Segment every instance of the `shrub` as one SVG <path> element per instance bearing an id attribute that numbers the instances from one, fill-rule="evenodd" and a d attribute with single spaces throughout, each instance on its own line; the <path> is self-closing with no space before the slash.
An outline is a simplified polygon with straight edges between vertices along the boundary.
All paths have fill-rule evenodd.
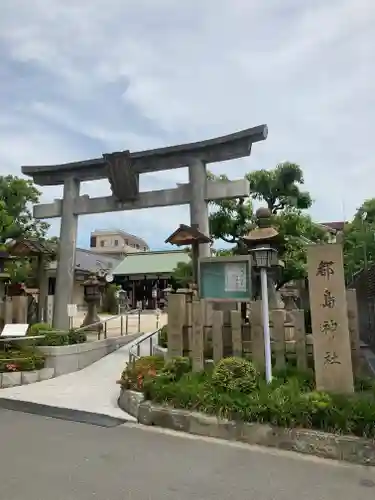
<path id="1" fill-rule="evenodd" d="M 128 389 L 142 391 L 145 378 L 155 376 L 164 366 L 164 358 L 159 356 L 146 356 L 138 359 L 133 363 L 127 365 L 123 371 L 119 382 L 124 388 Z"/>
<path id="2" fill-rule="evenodd" d="M 7 356 L 0 357 L 0 372 L 32 371 L 40 369 L 44 367 L 45 362 L 45 358 L 42 354 L 38 352 L 30 353 L 27 351 L 24 352 L 20 351 L 7 352 Z"/>
<path id="3" fill-rule="evenodd" d="M 31 336 L 35 336 L 42 335 L 46 332 L 48 331 L 49 332 L 54 330 L 50 324 L 44 323 L 36 323 L 32 325 L 31 325 L 28 330 L 27 335 Z"/>
<path id="4" fill-rule="evenodd" d="M 192 366 L 191 361 L 188 357 L 174 357 L 166 362 L 162 370 L 160 372 L 171 380 L 177 381 L 181 379 L 182 375 L 191 371 Z"/>
<path id="5" fill-rule="evenodd" d="M 251 361 L 242 358 L 231 357 L 227 358 L 224 358 L 217 363 L 212 373 L 212 385 L 219 390 L 223 392 L 231 392 L 233 391 L 245 393 L 249 393 L 256 389 L 258 385 L 260 375 Z"/>
<path id="6" fill-rule="evenodd" d="M 212 375 L 206 372 L 182 374 L 179 380 L 172 379 L 163 373 L 147 380 L 143 387 L 145 397 L 162 404 L 167 403 L 175 407 L 203 411 L 207 413 L 231 419 L 238 419 L 249 422 L 256 422 L 291 428 L 296 427 L 311 428 L 328 432 L 351 434 L 371 438 L 375 438 L 375 394 L 369 391 L 356 393 L 352 395 L 337 395 L 309 389 L 306 383 L 306 377 L 300 373 L 294 373 L 292 377 L 275 379 L 272 384 L 268 384 L 256 374 L 256 370 L 239 364 L 237 358 L 229 358 L 222 361 L 216 366 Z M 242 382 L 248 378 L 253 382 L 253 389 L 249 392 L 249 382 L 243 387 Z M 233 377 L 233 373 L 242 374 L 242 377 Z"/>
<path id="7" fill-rule="evenodd" d="M 102 312 L 106 312 L 112 314 L 118 314 L 118 300 L 116 296 L 117 292 L 120 287 L 117 285 L 112 283 L 112 284 L 107 285 L 103 296 L 102 307 Z"/>
<path id="8" fill-rule="evenodd" d="M 83 331 L 79 331 L 79 332 L 72 330 L 68 332 L 55 330 L 53 331 L 49 331 L 45 333 L 44 338 L 39 340 L 38 345 L 45 346 L 61 346 L 78 344 L 83 343 L 87 340 L 87 334 Z"/>
<path id="9" fill-rule="evenodd" d="M 178 381 L 172 381 L 162 373 L 155 377 L 149 378 L 145 381 L 143 389 L 145 398 L 161 403 L 168 403 L 176 407 L 190 409 L 200 409 L 200 401 L 204 400 L 206 373 L 185 373 Z"/>
<path id="10" fill-rule="evenodd" d="M 158 343 L 160 347 L 167 348 L 168 346 L 168 336 L 167 325 L 164 325 L 161 329 L 159 335 Z"/>
<path id="11" fill-rule="evenodd" d="M 303 371 L 296 368 L 297 367 L 287 365 L 286 369 L 278 370 L 273 371 L 273 386 L 281 385 L 279 383 L 285 384 L 287 381 L 294 380 L 297 382 L 301 390 L 313 390 L 315 386 L 314 371 L 308 369 Z"/>
<path id="12" fill-rule="evenodd" d="M 87 341 L 87 335 L 86 331 L 80 331 L 70 330 L 68 333 L 68 341 L 69 345 L 78 344 L 83 343 Z"/>

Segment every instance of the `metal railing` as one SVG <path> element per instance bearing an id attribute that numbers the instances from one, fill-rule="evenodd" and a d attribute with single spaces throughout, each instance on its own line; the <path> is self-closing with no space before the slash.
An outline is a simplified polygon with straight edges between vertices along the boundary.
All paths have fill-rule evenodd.
<path id="1" fill-rule="evenodd" d="M 109 322 L 120 318 L 120 336 L 127 335 L 129 332 L 129 316 L 137 315 L 137 325 L 138 331 L 133 333 L 141 333 L 141 309 L 134 309 L 126 312 L 127 313 L 112 316 L 89 325 L 87 325 L 77 328 L 73 328 L 74 332 L 79 332 L 92 329 L 100 325 L 103 325 L 103 329 L 99 329 L 97 333 L 98 340 L 100 340 L 103 332 L 104 339 L 107 339 L 108 329 L 107 325 Z"/>
<path id="2" fill-rule="evenodd" d="M 129 348 L 129 364 L 134 364 L 134 362 L 142 356 L 141 350 L 144 343 L 148 348 L 148 353 L 142 355 L 153 355 L 153 346 L 158 343 L 160 333 L 162 328 L 159 328 L 158 330 L 151 332 L 142 338 L 135 341 L 133 345 Z"/>

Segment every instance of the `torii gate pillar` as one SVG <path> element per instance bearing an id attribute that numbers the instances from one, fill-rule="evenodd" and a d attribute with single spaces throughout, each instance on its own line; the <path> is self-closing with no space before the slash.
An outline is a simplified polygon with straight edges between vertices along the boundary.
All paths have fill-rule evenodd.
<path id="1" fill-rule="evenodd" d="M 207 183 L 207 172 L 205 163 L 199 159 L 195 159 L 189 162 L 189 184 L 191 192 L 190 197 L 190 217 L 191 225 L 197 225 L 197 227 L 205 236 L 209 236 L 209 224 L 208 207 L 206 199 Z M 199 257 L 210 257 L 210 246 L 207 242 L 199 245 Z"/>

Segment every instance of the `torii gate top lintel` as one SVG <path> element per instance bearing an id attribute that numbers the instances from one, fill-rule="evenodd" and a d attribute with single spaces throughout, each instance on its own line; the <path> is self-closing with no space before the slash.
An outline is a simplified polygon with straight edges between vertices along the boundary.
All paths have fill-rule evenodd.
<path id="1" fill-rule="evenodd" d="M 184 167 L 188 165 L 192 158 L 198 158 L 205 163 L 210 163 L 226 161 L 250 155 L 252 144 L 266 139 L 268 134 L 267 125 L 261 125 L 231 134 L 203 141 L 136 152 L 125 151 L 106 154 L 99 158 L 56 165 L 28 166 L 22 166 L 22 173 L 33 178 L 34 182 L 39 185 L 62 185 L 68 176 L 73 176 L 76 180 L 81 182 L 105 179 L 112 176 L 108 170 L 109 165 L 114 170 L 118 170 L 118 174 L 124 174 L 124 167 L 130 167 L 135 175 Z"/>

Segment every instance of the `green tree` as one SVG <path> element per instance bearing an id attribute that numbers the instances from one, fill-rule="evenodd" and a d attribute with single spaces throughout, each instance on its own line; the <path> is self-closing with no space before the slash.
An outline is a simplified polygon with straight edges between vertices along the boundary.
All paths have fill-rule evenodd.
<path id="1" fill-rule="evenodd" d="M 254 212 L 251 200 L 265 203 L 272 214 L 272 223 L 284 238 L 285 243 L 279 250 L 279 256 L 284 262 L 285 266 L 278 282 L 278 288 L 289 281 L 306 277 L 306 243 L 325 240 L 327 236 L 325 231 L 318 225 L 313 222 L 310 216 L 302 212 L 313 204 L 309 192 L 300 189 L 304 183 L 303 172 L 299 165 L 287 161 L 278 165 L 272 170 L 258 170 L 245 175 L 250 184 L 251 195 L 249 200 L 239 199 L 222 201 L 214 204 L 215 209 L 210 218 L 211 233 L 215 239 L 221 239 L 229 243 L 235 244 L 234 252 L 241 252 L 241 237 L 248 233 L 254 226 Z"/>
<path id="2" fill-rule="evenodd" d="M 375 263 L 375 198 L 365 200 L 361 206 L 357 210 L 352 221 L 345 225 L 343 235 L 344 235 L 343 242 L 344 264 L 345 274 L 347 281 L 351 281 L 356 273 Z"/>
<path id="3" fill-rule="evenodd" d="M 213 238 L 234 245 L 228 252 L 241 253 L 245 251 L 240 238 L 244 236 L 254 227 L 254 209 L 252 204 L 256 201 L 267 205 L 272 214 L 272 223 L 284 238 L 285 243 L 279 250 L 279 257 L 283 260 L 285 265 L 277 284 L 278 288 L 289 281 L 304 278 L 306 274 L 306 243 L 324 241 L 327 237 L 326 232 L 318 225 L 314 223 L 309 215 L 302 212 L 313 204 L 310 194 L 302 189 L 304 183 L 303 172 L 299 165 L 289 162 L 279 163 L 273 170 L 259 170 L 246 174 L 246 178 L 249 180 L 251 193 L 248 199 L 241 198 L 210 203 L 214 210 L 210 215 L 210 233 Z M 208 177 L 212 180 L 228 180 L 228 176 L 222 175 L 218 177 L 209 172 Z"/>
<path id="4" fill-rule="evenodd" d="M 278 288 L 291 281 L 305 278 L 307 275 L 306 259 L 307 259 L 306 249 L 308 243 L 326 241 L 328 235 L 322 227 L 314 223 L 308 214 L 304 214 L 301 210 L 291 207 L 279 211 L 273 218 L 273 224 L 279 231 L 284 240 L 284 244 L 279 249 L 279 254 L 280 258 L 284 263 L 284 267 L 277 285 Z"/>
<path id="5" fill-rule="evenodd" d="M 38 203 L 41 194 L 32 181 L 20 178 L 12 175 L 0 176 L 0 244 L 5 244 L 6 240 L 27 237 L 33 237 L 44 238 L 49 227 L 47 223 L 34 219 L 32 215 L 32 205 Z"/>
<path id="6" fill-rule="evenodd" d="M 41 194 L 32 181 L 10 175 L 5 176 L 0 176 L 0 247 L 6 250 L 6 244 L 11 240 L 23 238 L 37 238 L 46 241 L 46 234 L 49 227 L 47 223 L 34 219 L 32 215 L 32 205 L 38 203 Z M 25 281 L 35 276 L 35 262 L 31 259 L 18 259 L 8 263 L 7 269 L 11 276 L 11 279 L 15 282 Z"/>
<path id="7" fill-rule="evenodd" d="M 306 191 L 302 191 L 301 187 L 304 183 L 303 171 L 299 165 L 288 161 L 278 164 L 273 170 L 267 170 L 263 169 L 248 173 L 246 176 L 250 184 L 251 198 L 266 203 L 272 214 L 276 214 L 285 209 L 292 207 L 301 210 L 310 208 L 312 204 L 312 200 L 310 194 Z"/>
<path id="8" fill-rule="evenodd" d="M 173 271 L 171 278 L 171 283 L 172 289 L 185 288 L 192 281 L 193 273 L 192 264 L 191 260 L 188 262 L 178 262 L 176 267 Z"/>
<path id="9" fill-rule="evenodd" d="M 357 210 L 354 216 L 353 223 L 356 224 L 362 224 L 362 222 L 369 224 L 375 224 L 375 197 L 370 199 L 366 199 L 363 203 Z"/>

